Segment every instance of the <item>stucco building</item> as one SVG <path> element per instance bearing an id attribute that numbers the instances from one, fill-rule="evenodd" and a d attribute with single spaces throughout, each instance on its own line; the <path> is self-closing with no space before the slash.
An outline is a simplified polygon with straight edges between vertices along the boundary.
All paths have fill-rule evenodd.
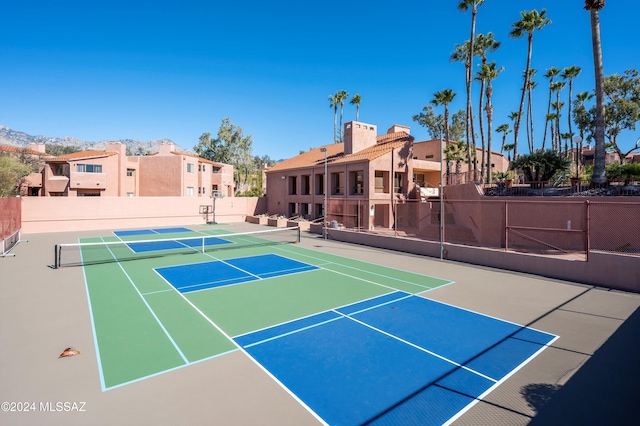
<path id="1" fill-rule="evenodd" d="M 162 144 L 158 153 L 147 156 L 126 156 L 126 146 L 118 142 L 108 143 L 104 151 L 84 151 L 47 158 L 41 173 L 42 177 L 42 187 L 39 193 L 30 195 L 53 196 L 192 196 L 210 197 L 212 190 L 222 191 L 225 196 L 234 196 L 233 166 L 210 161 L 193 155 L 176 151 L 173 144 Z"/>
<path id="2" fill-rule="evenodd" d="M 422 199 L 429 196 L 437 196 L 443 165 L 443 158 L 440 140 L 415 142 L 408 126 L 394 125 L 384 134 L 378 135 L 376 125 L 353 121 L 344 125 L 344 143 L 332 144 L 319 147 L 277 164 L 267 171 L 267 206 L 269 214 L 277 214 L 289 217 L 296 216 L 313 219 L 325 216 L 325 185 L 327 189 L 327 216 L 355 226 L 367 228 L 392 226 L 392 216 L 393 200 Z M 493 172 L 508 170 L 509 163 L 502 154 L 492 153 Z"/>

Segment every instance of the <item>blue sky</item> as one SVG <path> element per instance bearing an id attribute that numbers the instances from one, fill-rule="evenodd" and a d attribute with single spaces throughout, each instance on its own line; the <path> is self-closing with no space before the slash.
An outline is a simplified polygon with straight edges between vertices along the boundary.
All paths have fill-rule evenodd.
<path id="1" fill-rule="evenodd" d="M 471 14 L 457 11 L 457 0 L 439 1 L 303 1 L 127 0 L 4 1 L 0 5 L 0 58 L 0 124 L 34 135 L 67 136 L 93 141 L 131 138 L 144 140 L 167 138 L 186 148 L 192 148 L 205 130 L 215 134 L 225 116 L 253 137 L 253 155 L 268 155 L 273 159 L 287 158 L 333 140 L 333 113 L 327 97 L 339 90 L 361 94 L 360 121 L 378 125 L 379 134 L 394 124 L 409 125 L 417 141 L 428 139 L 427 131 L 412 120 L 440 89 L 451 88 L 457 93 L 451 111 L 465 108 L 464 65 L 448 61 L 455 44 L 468 39 Z M 547 68 L 577 65 L 583 68 L 574 85 L 574 94 L 594 87 L 589 13 L 583 9 L 584 0 L 487 0 L 478 11 L 477 32 L 493 32 L 503 46 L 489 58 L 506 68 L 494 83 L 494 128 L 508 121 L 507 114 L 518 109 L 521 76 L 526 60 L 527 40 L 506 37 L 521 11 L 546 8 L 552 23 L 534 35 L 532 66 L 539 70 L 534 98 L 536 146 L 541 146 L 547 98 L 547 80 L 542 77 Z M 605 74 L 623 73 L 626 68 L 640 68 L 640 43 L 638 39 L 639 1 L 608 1 L 600 14 Z M 622 134 L 618 141 L 625 152 L 640 136 L 640 129 Z M 355 119 L 355 106 L 345 105 L 344 122 Z M 527 149 L 523 128 L 519 152 Z"/>

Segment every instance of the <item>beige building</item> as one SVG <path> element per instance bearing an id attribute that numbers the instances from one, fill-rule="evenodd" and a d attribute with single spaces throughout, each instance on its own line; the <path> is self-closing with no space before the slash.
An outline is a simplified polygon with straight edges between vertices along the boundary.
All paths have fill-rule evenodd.
<path id="1" fill-rule="evenodd" d="M 158 153 L 148 156 L 126 156 L 126 146 L 118 142 L 107 143 L 105 151 L 84 151 L 47 158 L 42 173 L 41 192 L 29 195 L 55 196 L 165 196 L 210 197 L 212 190 L 222 191 L 225 196 L 234 196 L 233 166 L 210 161 L 197 156 L 176 151 L 173 144 L 162 144 Z"/>
<path id="2" fill-rule="evenodd" d="M 325 184 L 328 188 L 328 217 L 354 222 L 361 226 L 367 228 L 392 226 L 392 200 L 421 199 L 431 196 L 437 196 L 443 167 L 443 159 L 440 140 L 415 142 L 408 126 L 394 125 L 384 134 L 377 136 L 377 126 L 353 121 L 345 124 L 345 142 L 319 147 L 277 164 L 267 171 L 267 206 L 269 214 L 277 214 L 289 217 L 300 216 L 311 220 L 325 216 Z M 492 153 L 493 172 L 508 170 L 509 163 L 502 154 Z"/>

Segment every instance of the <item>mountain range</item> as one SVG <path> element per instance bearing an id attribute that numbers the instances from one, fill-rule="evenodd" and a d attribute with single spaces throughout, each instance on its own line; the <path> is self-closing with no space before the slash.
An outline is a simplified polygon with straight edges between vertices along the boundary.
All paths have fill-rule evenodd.
<path id="1" fill-rule="evenodd" d="M 120 142 L 128 148 L 129 152 L 135 155 L 139 153 L 153 153 L 158 151 L 160 143 L 174 143 L 169 139 L 164 138 L 155 140 L 145 141 L 132 139 L 110 140 L 106 140 L 95 142 L 82 140 L 72 137 L 68 137 L 62 138 L 39 135 L 35 136 L 19 131 L 11 129 L 8 127 L 0 124 L 0 144 L 21 147 L 27 147 L 29 143 L 41 143 L 69 147 L 73 147 L 83 151 L 88 150 L 104 150 L 108 142 Z M 192 152 L 177 145 L 175 145 L 177 151 L 188 152 Z"/>

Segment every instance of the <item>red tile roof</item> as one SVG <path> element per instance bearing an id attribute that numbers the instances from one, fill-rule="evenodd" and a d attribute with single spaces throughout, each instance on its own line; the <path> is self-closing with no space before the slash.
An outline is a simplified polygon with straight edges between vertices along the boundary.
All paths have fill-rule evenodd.
<path id="1" fill-rule="evenodd" d="M 115 152 L 97 151 L 79 151 L 81 152 L 76 152 L 62 155 L 55 157 L 54 160 L 76 160 L 88 158 L 93 158 L 111 156 L 119 154 Z"/>
<path id="2" fill-rule="evenodd" d="M 370 161 L 404 145 L 413 141 L 413 137 L 404 132 L 393 133 L 381 135 L 376 138 L 376 144 L 355 153 L 344 155 L 344 143 L 331 144 L 312 149 L 297 156 L 278 163 L 269 169 L 268 172 L 274 171 L 313 167 L 324 164 L 324 153 L 320 150 L 326 147 L 328 164 L 333 164 L 363 161 Z"/>
<path id="3" fill-rule="evenodd" d="M 53 157 L 52 155 L 35 150 L 29 149 L 29 148 L 13 146 L 9 145 L 0 145 L 0 151 L 5 152 L 13 153 L 17 153 L 26 152 L 27 154 L 44 157 Z"/>

